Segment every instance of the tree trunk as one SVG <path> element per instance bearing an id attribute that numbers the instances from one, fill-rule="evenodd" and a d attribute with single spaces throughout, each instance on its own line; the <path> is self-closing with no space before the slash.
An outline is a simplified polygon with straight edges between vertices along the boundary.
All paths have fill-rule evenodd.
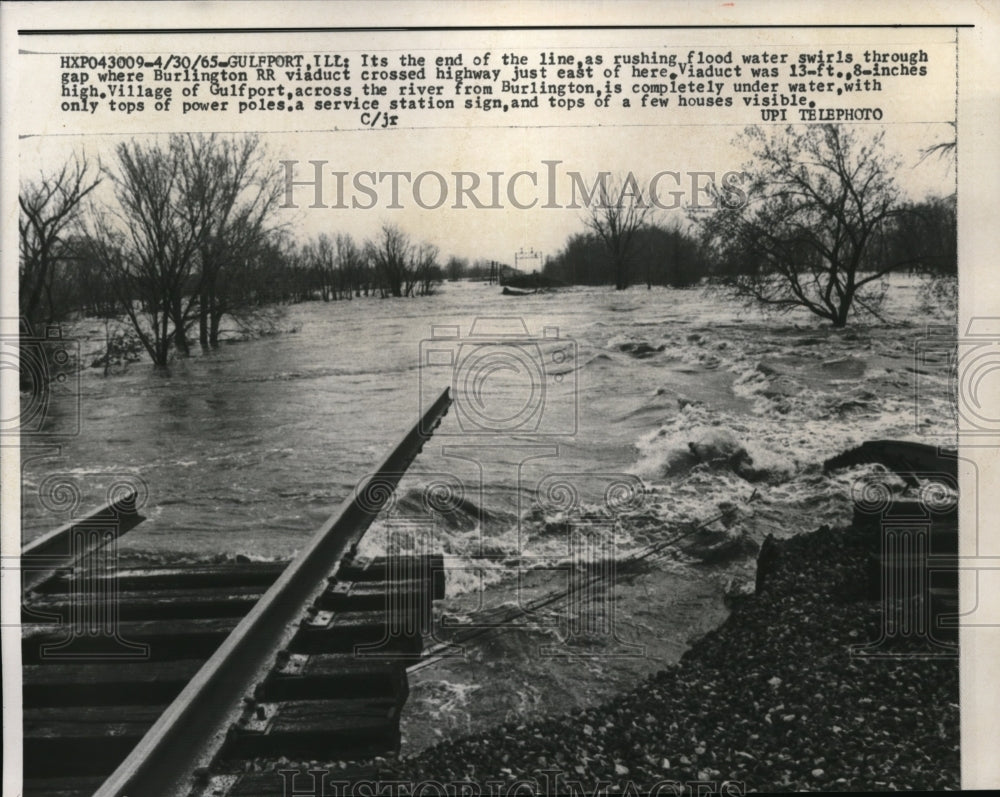
<path id="1" fill-rule="evenodd" d="M 856 290 L 852 274 L 849 279 L 848 283 L 845 287 L 844 293 L 836 312 L 835 317 L 832 319 L 834 327 L 841 328 L 847 325 L 847 321 L 853 301 Z"/>
<path id="2" fill-rule="evenodd" d="M 209 327 L 208 323 L 209 313 L 209 304 L 208 291 L 204 289 L 200 293 L 199 308 L 199 342 L 203 351 L 209 349 Z"/>
<path id="3" fill-rule="evenodd" d="M 221 321 L 225 311 L 224 302 L 219 299 L 214 285 L 210 286 L 208 299 L 210 332 L 209 333 L 209 341 L 212 348 L 218 348 L 219 344 L 219 332 Z"/>
<path id="4" fill-rule="evenodd" d="M 210 344 L 212 348 L 218 348 L 219 344 L 219 330 L 221 321 L 222 313 L 218 312 L 219 313 L 213 313 L 211 317 Z"/>
<path id="5" fill-rule="evenodd" d="M 179 326 L 175 328 L 173 337 L 175 345 L 180 353 L 184 356 L 190 356 L 190 347 L 185 334 L 183 327 Z"/>
<path id="6" fill-rule="evenodd" d="M 615 284 L 616 290 L 625 290 L 628 286 L 625 263 L 621 261 L 621 259 L 616 258 L 614 266 L 615 278 Z"/>
<path id="7" fill-rule="evenodd" d="M 190 346 L 187 339 L 184 323 L 183 314 L 181 310 L 181 300 L 178 298 L 172 302 L 170 315 L 173 321 L 175 329 L 173 335 L 174 343 L 180 353 L 184 356 L 189 356 L 190 352 Z"/>
<path id="8" fill-rule="evenodd" d="M 153 358 L 155 366 L 165 368 L 168 361 L 170 341 L 170 337 L 168 333 L 168 318 L 166 313 L 164 313 L 160 329 L 160 333 L 156 342 L 156 350 Z"/>

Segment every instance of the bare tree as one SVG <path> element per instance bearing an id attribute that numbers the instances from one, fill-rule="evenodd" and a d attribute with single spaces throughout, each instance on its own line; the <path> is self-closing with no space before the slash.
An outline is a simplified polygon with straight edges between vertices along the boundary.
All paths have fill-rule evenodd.
<path id="1" fill-rule="evenodd" d="M 368 242 L 367 248 L 375 268 L 377 277 L 384 291 L 395 297 L 401 297 L 408 294 L 412 289 L 409 272 L 413 246 L 407 234 L 394 224 L 384 224 L 376 238 Z"/>
<path id="2" fill-rule="evenodd" d="M 419 295 L 427 296 L 433 293 L 435 285 L 442 281 L 442 270 L 438 264 L 439 250 L 437 246 L 429 243 L 423 243 L 414 249 L 411 271 L 412 281 L 416 283 Z"/>
<path id="3" fill-rule="evenodd" d="M 248 268 L 258 250 L 273 231 L 272 221 L 282 190 L 277 172 L 270 168 L 266 150 L 256 134 L 232 138 L 213 134 L 178 136 L 173 139 L 179 173 L 181 200 L 179 209 L 187 224 L 204 226 L 198 233 L 200 270 L 197 308 L 200 344 L 204 348 L 217 346 L 220 323 L 224 314 L 235 314 L 243 307 L 249 307 L 247 286 Z M 185 329 L 191 319 L 183 315 L 174 321 Z"/>
<path id="4" fill-rule="evenodd" d="M 352 237 L 346 233 L 339 233 L 334 237 L 322 232 L 313 240 L 308 241 L 301 249 L 301 255 L 312 278 L 312 282 L 319 288 L 320 296 L 323 301 L 342 299 L 352 299 L 355 292 L 360 295 L 360 285 L 363 262 L 362 254 Z"/>
<path id="5" fill-rule="evenodd" d="M 597 203 L 590 203 L 589 214 L 585 220 L 588 228 L 602 241 L 611 259 L 616 290 L 627 289 L 629 282 L 629 267 L 637 249 L 636 244 L 637 233 L 647 222 L 653 209 L 644 197 L 635 177 L 630 172 L 625 178 L 610 178 L 603 173 L 599 185 L 599 197 Z"/>
<path id="6" fill-rule="evenodd" d="M 208 212 L 207 205 L 184 209 L 177 162 L 178 142 L 173 138 L 167 146 L 132 141 L 118 145 L 116 168 L 105 170 L 114 185 L 116 204 L 94 209 L 88 235 L 90 252 L 101 265 L 122 307 L 155 365 L 162 367 L 167 364 L 171 342 L 186 354 L 188 350 L 184 324 L 177 321 L 188 316 L 191 304 L 197 299 L 196 266 L 205 226 L 202 216 Z"/>
<path id="7" fill-rule="evenodd" d="M 301 255 L 320 290 L 320 297 L 324 302 L 337 298 L 336 287 L 336 258 L 333 240 L 325 233 L 320 233 L 315 240 L 311 240 L 303 245 Z"/>
<path id="8" fill-rule="evenodd" d="M 456 281 L 466 276 L 469 270 L 469 265 L 468 258 L 463 258 L 453 255 L 448 258 L 445 267 L 445 272 L 449 281 Z"/>
<path id="9" fill-rule="evenodd" d="M 885 152 L 884 130 L 871 135 L 837 125 L 818 125 L 775 131 L 749 127 L 737 142 L 750 152 L 753 160 L 743 168 L 751 176 L 747 203 L 728 206 L 723 202 L 710 214 L 698 220 L 706 241 L 720 258 L 725 281 L 739 295 L 779 311 L 802 307 L 842 328 L 855 306 L 877 315 L 884 293 L 884 275 L 909 264 L 905 259 L 887 258 L 882 244 L 895 216 L 902 212 L 894 176 L 900 162 Z"/>
<path id="10" fill-rule="evenodd" d="M 955 122 L 948 122 L 952 129 L 952 135 L 944 141 L 935 144 L 922 149 L 920 160 L 922 162 L 933 156 L 949 161 L 950 168 L 954 168 L 957 156 L 957 126 Z"/>
<path id="11" fill-rule="evenodd" d="M 348 299 L 361 295 L 361 286 L 364 268 L 364 260 L 362 252 L 349 233 L 338 233 L 335 240 L 336 259 L 343 297 Z M 363 287 L 367 297 L 368 289 L 367 284 Z"/>
<path id="12" fill-rule="evenodd" d="M 72 161 L 66 163 L 56 175 L 43 175 L 36 181 L 28 182 L 21 187 L 19 198 L 19 299 L 21 315 L 30 322 L 53 321 L 55 313 L 52 291 L 57 264 L 67 253 L 67 240 L 78 224 L 84 201 L 100 182 L 100 175 L 91 171 L 90 163 L 84 158 L 74 157 Z M 43 313 L 43 301 L 48 305 Z"/>
<path id="13" fill-rule="evenodd" d="M 114 186 L 115 202 L 94 210 L 89 231 L 89 252 L 102 266 L 120 304 L 155 365 L 166 366 L 171 345 L 184 355 L 190 352 L 188 332 L 197 320 L 202 347 L 217 346 L 221 316 L 253 305 L 252 275 L 260 270 L 258 253 L 271 233 L 269 223 L 279 195 L 276 177 L 267 170 L 258 137 L 222 138 L 215 135 L 171 135 L 166 142 L 143 143 L 134 141 L 117 146 L 115 166 L 104 170 Z"/>

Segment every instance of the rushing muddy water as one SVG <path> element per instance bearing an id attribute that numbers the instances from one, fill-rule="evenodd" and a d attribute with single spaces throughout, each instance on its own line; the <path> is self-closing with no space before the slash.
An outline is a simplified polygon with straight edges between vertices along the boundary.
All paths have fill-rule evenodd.
<path id="1" fill-rule="evenodd" d="M 728 510 L 718 530 L 759 540 L 768 532 L 785 535 L 846 519 L 853 474 L 823 475 L 821 461 L 868 438 L 941 440 L 950 427 L 947 374 L 932 359 L 915 368 L 914 353 L 928 324 L 950 321 L 917 311 L 917 284 L 900 279 L 889 294 L 885 323 L 836 330 L 803 313 L 772 320 L 698 290 L 580 288 L 515 298 L 483 284 L 449 283 L 430 298 L 304 304 L 288 308 L 281 326 L 292 331 L 175 362 L 168 377 L 141 363 L 108 378 L 95 368 L 80 374 L 79 434 L 52 437 L 23 451 L 23 514 L 26 540 L 65 521 L 69 507 L 53 490 L 60 481 L 75 484 L 81 510 L 103 502 L 107 487 L 124 474 L 147 485 L 146 522 L 123 538 L 119 552 L 128 561 L 290 557 L 444 387 L 452 386 L 457 403 L 398 489 L 396 502 L 365 540 L 364 551 L 376 554 L 398 530 L 449 556 L 448 621 L 467 625 L 484 606 L 514 606 L 557 582 L 565 571 L 553 571 L 584 552 L 591 567 L 626 561 L 669 535 Z M 721 592 L 743 564 L 739 556 L 719 569 L 668 556 L 622 585 L 616 615 L 618 644 L 649 643 L 644 657 L 538 659 L 539 639 L 567 640 L 557 621 L 549 631 L 510 631 L 476 643 L 471 655 L 415 677 L 411 704 L 421 708 L 403 728 L 411 747 L 503 717 L 592 701 L 677 657 L 690 637 L 722 617 Z M 82 322 L 74 329 L 87 363 L 103 342 L 103 324 Z M 72 430 L 77 418 L 62 404 L 53 404 L 48 431 Z M 521 323 L 535 340 L 503 342 Z"/>
<path id="2" fill-rule="evenodd" d="M 805 314 L 769 320 L 698 291 L 577 289 L 522 298 L 500 296 L 496 286 L 446 283 L 440 294 L 426 299 L 313 303 L 289 307 L 283 326 L 296 332 L 228 346 L 204 356 L 174 362 L 169 377 L 156 374 L 142 362 L 106 379 L 97 368 L 81 373 L 79 433 L 24 450 L 24 503 L 26 539 L 64 520 L 41 495 L 60 477 L 78 486 L 81 509 L 101 502 L 106 486 L 122 473 L 140 477 L 148 485 L 147 522 L 123 540 L 123 550 L 196 557 L 243 554 L 254 557 L 288 557 L 416 419 L 422 405 L 451 383 L 454 366 L 486 377 L 479 395 L 471 382 L 457 380 L 460 406 L 447 419 L 414 470 L 455 475 L 493 523 L 485 543 L 502 549 L 516 511 L 531 512 L 530 493 L 547 474 L 571 474 L 582 497 L 601 503 L 601 488 L 619 472 L 638 475 L 650 491 L 643 508 L 670 524 L 714 514 L 719 500 L 740 501 L 757 489 L 760 505 L 777 511 L 787 505 L 821 513 L 842 495 L 843 483 L 819 477 L 815 465 L 845 447 L 872 436 L 928 439 L 949 427 L 945 374 L 922 373 L 920 412 L 914 407 L 914 349 L 933 317 L 916 314 L 916 285 L 903 283 L 891 292 L 887 315 L 896 324 L 834 330 Z M 469 335 L 476 318 L 513 317 L 544 345 L 519 347 L 521 361 L 491 377 L 488 367 L 434 365 L 441 351 L 485 352 L 481 363 L 495 362 L 496 336 Z M 757 476 L 746 479 L 725 468 L 693 467 L 687 444 L 720 429 L 748 450 Z M 513 395 L 509 406 L 536 411 L 527 423 L 504 423 L 500 402 L 499 389 L 531 392 L 535 377 L 549 382 L 542 396 Z M 86 363 L 103 340 L 103 325 L 82 323 L 76 331 Z M 561 363 L 544 362 L 545 330 L 567 344 Z M 545 518 L 534 517 L 522 533 L 542 546 Z M 433 339 L 434 326 L 458 326 L 459 338 Z M 407 479 L 398 509 L 419 503 Z M 57 417 L 51 428 L 72 427 L 71 419 Z M 462 554 L 461 533 L 448 540 Z M 494 330 L 499 322 L 488 321 L 477 329 Z"/>

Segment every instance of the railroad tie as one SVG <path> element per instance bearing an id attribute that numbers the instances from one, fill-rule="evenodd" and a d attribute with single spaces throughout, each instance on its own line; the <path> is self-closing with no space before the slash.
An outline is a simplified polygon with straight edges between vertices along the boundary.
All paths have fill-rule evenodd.
<path id="1" fill-rule="evenodd" d="M 424 633 L 429 630 L 432 601 L 443 595 L 443 558 L 439 555 L 360 561 L 349 554 L 318 598 L 308 607 L 288 647 L 279 653 L 273 667 L 255 688 L 238 720 L 232 725 L 210 772 L 204 774 L 192 794 L 217 796 L 250 793 L 263 784 L 261 772 L 249 773 L 248 761 L 254 760 L 260 770 L 262 761 L 291 760 L 349 761 L 398 752 L 400 715 L 409 692 L 405 666 L 420 658 Z M 271 785 L 276 776 L 263 778 Z"/>
<path id="2" fill-rule="evenodd" d="M 56 575 L 25 594 L 22 610 L 22 682 L 25 795 L 29 797 L 83 797 L 91 794 L 125 756 L 285 567 L 285 563 L 228 562 L 223 564 L 129 569 Z M 92 619 L 115 618 L 114 631 L 89 625 Z"/>
<path id="3" fill-rule="evenodd" d="M 330 759 L 398 749 L 399 714 L 407 695 L 405 661 L 419 657 L 434 598 L 444 596 L 440 557 L 410 561 L 403 557 L 365 563 L 348 554 L 379 515 L 396 485 L 445 416 L 453 400 L 446 387 L 355 491 L 342 502 L 289 563 L 234 562 L 125 570 L 114 567 L 116 539 L 141 522 L 137 489 L 117 494 L 104 506 L 22 546 L 22 657 L 24 668 L 24 794 L 28 797 L 111 797 L 182 793 L 218 774 L 228 783 L 246 771 L 247 758 L 305 755 Z M 344 561 L 358 572 L 355 580 L 335 571 Z"/>

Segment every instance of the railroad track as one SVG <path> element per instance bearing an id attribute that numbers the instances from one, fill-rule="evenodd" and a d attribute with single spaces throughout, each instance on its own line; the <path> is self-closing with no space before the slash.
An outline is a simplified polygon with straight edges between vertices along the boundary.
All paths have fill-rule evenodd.
<path id="1" fill-rule="evenodd" d="M 446 389 L 380 465 L 322 526 L 292 563 L 238 563 L 118 570 L 108 562 L 113 540 L 141 522 L 133 492 L 41 539 L 22 550 L 23 773 L 25 797 L 109 797 L 247 793 L 247 763 L 257 758 L 354 759 L 397 751 L 399 743 L 399 714 L 407 695 L 406 665 L 420 658 L 433 600 L 445 596 L 441 556 L 398 556 L 366 562 L 355 557 L 356 546 L 452 403 Z M 275 794 L 273 784 L 264 783 L 264 793 Z"/>
<path id="2" fill-rule="evenodd" d="M 451 404 L 447 390 L 353 495 L 348 497 L 291 564 L 240 562 L 120 571 L 95 567 L 108 543 L 140 522 L 132 494 L 38 541 L 24 551 L 35 565 L 27 574 L 22 645 L 25 797 L 120 797 L 170 795 L 181 797 L 264 797 L 323 788 L 272 765 L 282 759 L 294 762 L 363 760 L 398 751 L 400 713 L 408 694 L 407 673 L 435 663 L 439 650 L 425 648 L 423 634 L 430 626 L 432 601 L 444 598 L 444 561 L 440 555 L 392 556 L 367 562 L 356 557 L 357 544 Z M 896 629 L 904 635 L 941 627 L 940 620 L 957 614 L 957 512 L 954 506 L 935 509 L 913 499 L 892 498 L 879 513 L 856 509 L 854 525 L 889 543 L 871 557 L 872 598 L 903 599 Z M 701 524 L 654 545 L 632 558 L 653 558 L 706 524 Z M 523 609 L 529 611 L 569 596 L 560 590 Z M 373 773 L 340 771 L 338 780 L 371 778 Z M 78 632 L 66 640 L 66 618 Z M 937 575 L 924 580 L 929 565 Z"/>

